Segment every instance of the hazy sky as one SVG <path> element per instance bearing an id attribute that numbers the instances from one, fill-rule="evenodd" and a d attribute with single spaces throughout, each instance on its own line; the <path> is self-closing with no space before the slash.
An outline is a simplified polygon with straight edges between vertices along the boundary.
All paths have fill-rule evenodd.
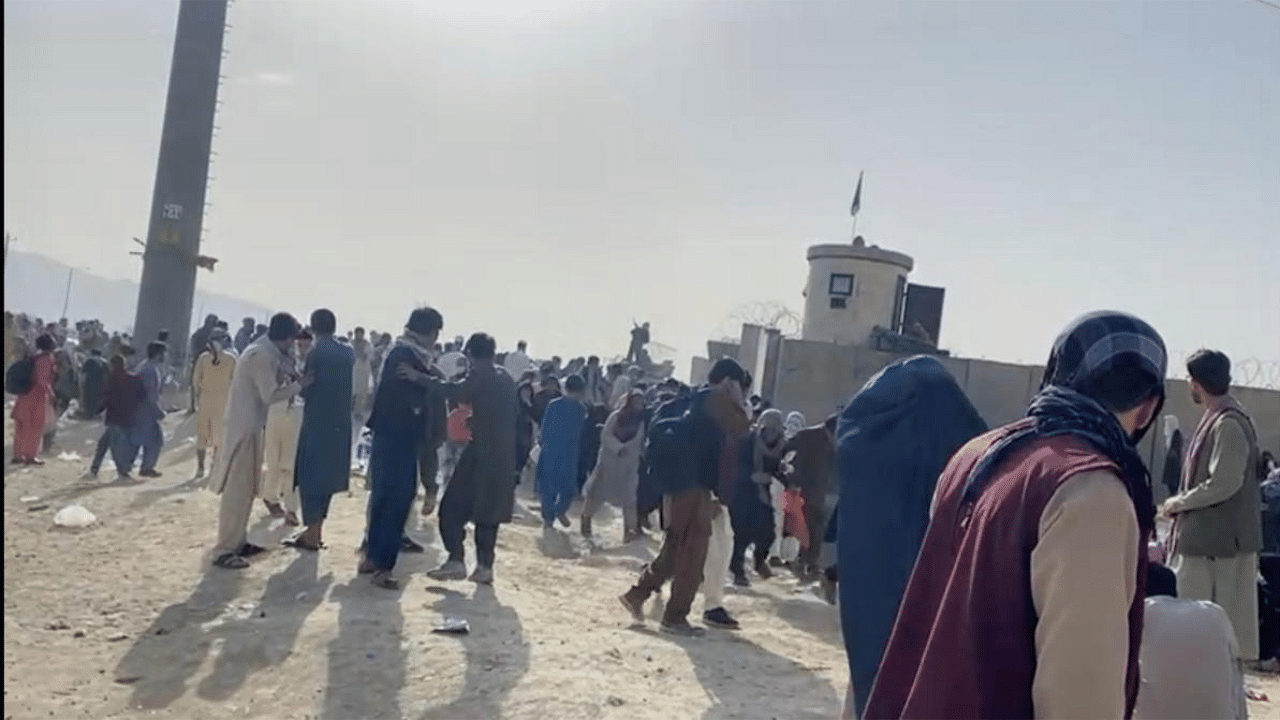
<path id="1" fill-rule="evenodd" d="M 808 244 L 848 240 L 848 203 L 859 169 L 867 171 L 859 233 L 917 259 L 913 280 L 947 287 L 941 343 L 965 355 L 1039 363 L 1065 321 L 1101 306 L 1130 310 L 1153 322 L 1176 355 L 1210 344 L 1238 357 L 1280 358 L 1280 11 L 1249 0 L 1151 2 L 751 0 L 610 2 L 606 0 L 241 0 L 233 4 L 204 252 L 222 260 L 202 286 L 304 314 L 320 304 L 334 307 L 341 322 L 397 330 L 415 302 L 441 307 L 449 334 L 486 329 L 506 348 L 523 336 L 542 354 L 621 353 L 632 318 L 652 321 L 656 340 L 699 355 L 741 303 L 777 300 L 801 309 Z M 5 0 L 5 224 L 22 245 L 112 276 L 137 277 L 130 237 L 145 235 L 178 2 L 170 0 Z"/>

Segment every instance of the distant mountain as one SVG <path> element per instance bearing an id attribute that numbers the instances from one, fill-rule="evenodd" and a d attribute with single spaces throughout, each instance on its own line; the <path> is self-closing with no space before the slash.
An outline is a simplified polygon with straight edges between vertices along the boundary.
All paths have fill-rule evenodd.
<path id="1" fill-rule="evenodd" d="M 74 270 L 66 316 L 73 321 L 91 318 L 100 319 L 109 331 L 131 328 L 134 321 L 139 286 L 137 281 L 105 278 L 36 253 L 26 252 L 10 248 L 4 268 L 4 309 L 16 313 L 22 312 L 51 321 L 62 317 L 67 288 L 68 272 Z M 268 308 L 240 299 L 197 290 L 192 319 L 193 327 L 202 321 L 203 316 L 212 313 L 228 321 L 232 328 L 239 328 L 240 319 L 252 316 L 265 323 L 271 312 Z"/>

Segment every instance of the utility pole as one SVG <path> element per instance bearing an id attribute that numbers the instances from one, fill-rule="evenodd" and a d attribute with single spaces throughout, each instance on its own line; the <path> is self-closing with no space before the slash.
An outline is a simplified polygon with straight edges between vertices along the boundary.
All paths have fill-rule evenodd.
<path id="1" fill-rule="evenodd" d="M 146 239 L 134 334 L 139 343 L 151 342 L 162 329 L 172 333 L 171 358 L 176 366 L 185 365 L 197 273 L 215 115 L 219 85 L 228 0 L 180 0 L 156 176 Z"/>

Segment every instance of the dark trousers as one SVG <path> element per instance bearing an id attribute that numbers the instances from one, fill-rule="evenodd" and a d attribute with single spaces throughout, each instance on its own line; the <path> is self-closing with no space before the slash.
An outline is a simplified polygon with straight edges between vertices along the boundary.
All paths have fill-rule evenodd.
<path id="1" fill-rule="evenodd" d="M 772 526 L 765 528 L 755 528 L 749 532 L 734 531 L 733 548 L 729 568 L 732 574 L 737 575 L 743 574 L 746 549 L 754 545 L 753 558 L 756 563 L 766 562 L 775 537 Z"/>
<path id="2" fill-rule="evenodd" d="M 715 503 L 710 491 L 703 488 L 695 488 L 664 497 L 664 514 L 667 521 L 666 534 L 659 554 L 642 572 L 638 581 L 627 593 L 628 599 L 638 604 L 643 603 L 667 581 L 671 581 L 670 598 L 666 605 L 663 621 L 677 623 L 685 621 L 703 578 L 703 572 L 711 531 L 711 517 Z"/>
<path id="3" fill-rule="evenodd" d="M 736 488 L 734 502 L 729 508 L 733 538 L 729 569 L 736 576 L 742 574 L 745 554 L 748 547 L 754 546 L 754 560 L 761 562 L 766 561 L 775 538 L 774 516 L 772 505 L 765 488 L 753 482 L 741 482 Z"/>
<path id="4" fill-rule="evenodd" d="M 438 477 L 440 468 L 440 462 L 439 458 L 440 444 L 421 440 L 418 445 L 418 466 L 419 480 L 424 492 L 433 496 L 438 493 L 439 485 Z"/>
<path id="5" fill-rule="evenodd" d="M 516 484 L 519 485 L 523 470 L 527 464 L 532 450 L 532 435 L 526 436 L 522 430 L 517 438 L 516 455 Z"/>
<path id="6" fill-rule="evenodd" d="M 128 474 L 132 466 L 132 461 L 136 454 L 136 450 L 131 450 L 126 429 L 122 426 L 106 425 L 102 434 L 98 441 L 90 467 L 91 472 L 97 474 L 108 451 L 112 452 L 113 460 L 119 473 Z"/>
<path id="7" fill-rule="evenodd" d="M 809 534 L 809 544 L 800 554 L 798 560 L 803 567 L 816 566 L 819 561 L 823 542 L 829 534 L 834 538 L 834 530 L 828 531 L 828 525 L 833 522 L 834 503 L 829 503 L 826 493 L 812 492 L 802 492 L 804 503 L 803 513 Z"/>
<path id="8" fill-rule="evenodd" d="M 452 562 L 465 562 L 466 524 L 471 521 L 475 498 L 475 488 L 468 465 L 475 462 L 474 456 L 468 457 L 473 450 L 469 448 L 464 453 L 459 465 L 447 486 L 438 511 L 438 523 L 441 540 L 448 554 L 448 560 Z M 482 567 L 492 568 L 495 561 L 495 552 L 498 524 L 474 523 L 477 564 Z"/>
<path id="9" fill-rule="evenodd" d="M 298 486 L 298 493 L 302 514 L 302 521 L 304 525 L 311 526 L 321 522 L 327 518 L 333 494 L 325 491 L 316 492 L 310 491 L 304 486 Z"/>
<path id="10" fill-rule="evenodd" d="M 1259 586 L 1259 617 L 1260 659 L 1266 660 L 1280 656 L 1280 556 L 1270 553 L 1264 553 L 1259 556 L 1259 569 L 1263 579 Z"/>
<path id="11" fill-rule="evenodd" d="M 374 432 L 369 467 L 370 494 L 369 498 L 366 559 L 378 570 L 393 570 L 400 549 L 403 531 L 417 487 L 417 444 L 415 438 L 403 438 L 387 432 Z"/>
<path id="12" fill-rule="evenodd" d="M 164 441 L 162 429 L 158 420 L 138 419 L 130 430 L 131 442 L 141 449 L 142 455 L 140 469 L 144 471 L 154 470 L 160 456 Z M 132 455 L 129 463 L 132 465 Z"/>

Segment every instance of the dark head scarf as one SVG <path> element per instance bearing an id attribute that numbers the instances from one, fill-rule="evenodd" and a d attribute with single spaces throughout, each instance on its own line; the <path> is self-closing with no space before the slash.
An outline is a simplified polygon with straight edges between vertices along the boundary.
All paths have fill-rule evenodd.
<path id="1" fill-rule="evenodd" d="M 841 411 L 836 436 L 836 461 L 840 502 L 838 554 L 841 621 L 859 712 L 864 708 L 929 522 L 929 511 L 938 477 L 954 452 L 987 429 L 987 425 L 948 370 L 934 357 L 918 356 L 892 363 L 871 379 Z"/>
<path id="2" fill-rule="evenodd" d="M 1018 447 L 1035 438 L 1068 435 L 1079 437 L 1117 464 L 1134 505 L 1140 526 L 1147 531 L 1154 527 L 1154 505 L 1146 467 L 1135 447 L 1151 424 L 1130 436 L 1104 404 L 1130 406 L 1154 394 L 1160 401 L 1152 417 L 1157 418 L 1164 401 L 1164 382 L 1167 370 L 1167 353 L 1161 336 L 1145 322 L 1129 314 L 1113 311 L 1100 311 L 1077 318 L 1057 337 L 1048 361 L 1041 389 L 1030 405 L 1028 416 L 1032 420 L 990 447 L 976 465 L 964 488 L 964 500 L 971 503 L 980 496 L 998 464 Z M 1141 370 L 1147 381 L 1125 385 L 1122 397 L 1099 397 L 1099 381 L 1121 368 Z"/>

